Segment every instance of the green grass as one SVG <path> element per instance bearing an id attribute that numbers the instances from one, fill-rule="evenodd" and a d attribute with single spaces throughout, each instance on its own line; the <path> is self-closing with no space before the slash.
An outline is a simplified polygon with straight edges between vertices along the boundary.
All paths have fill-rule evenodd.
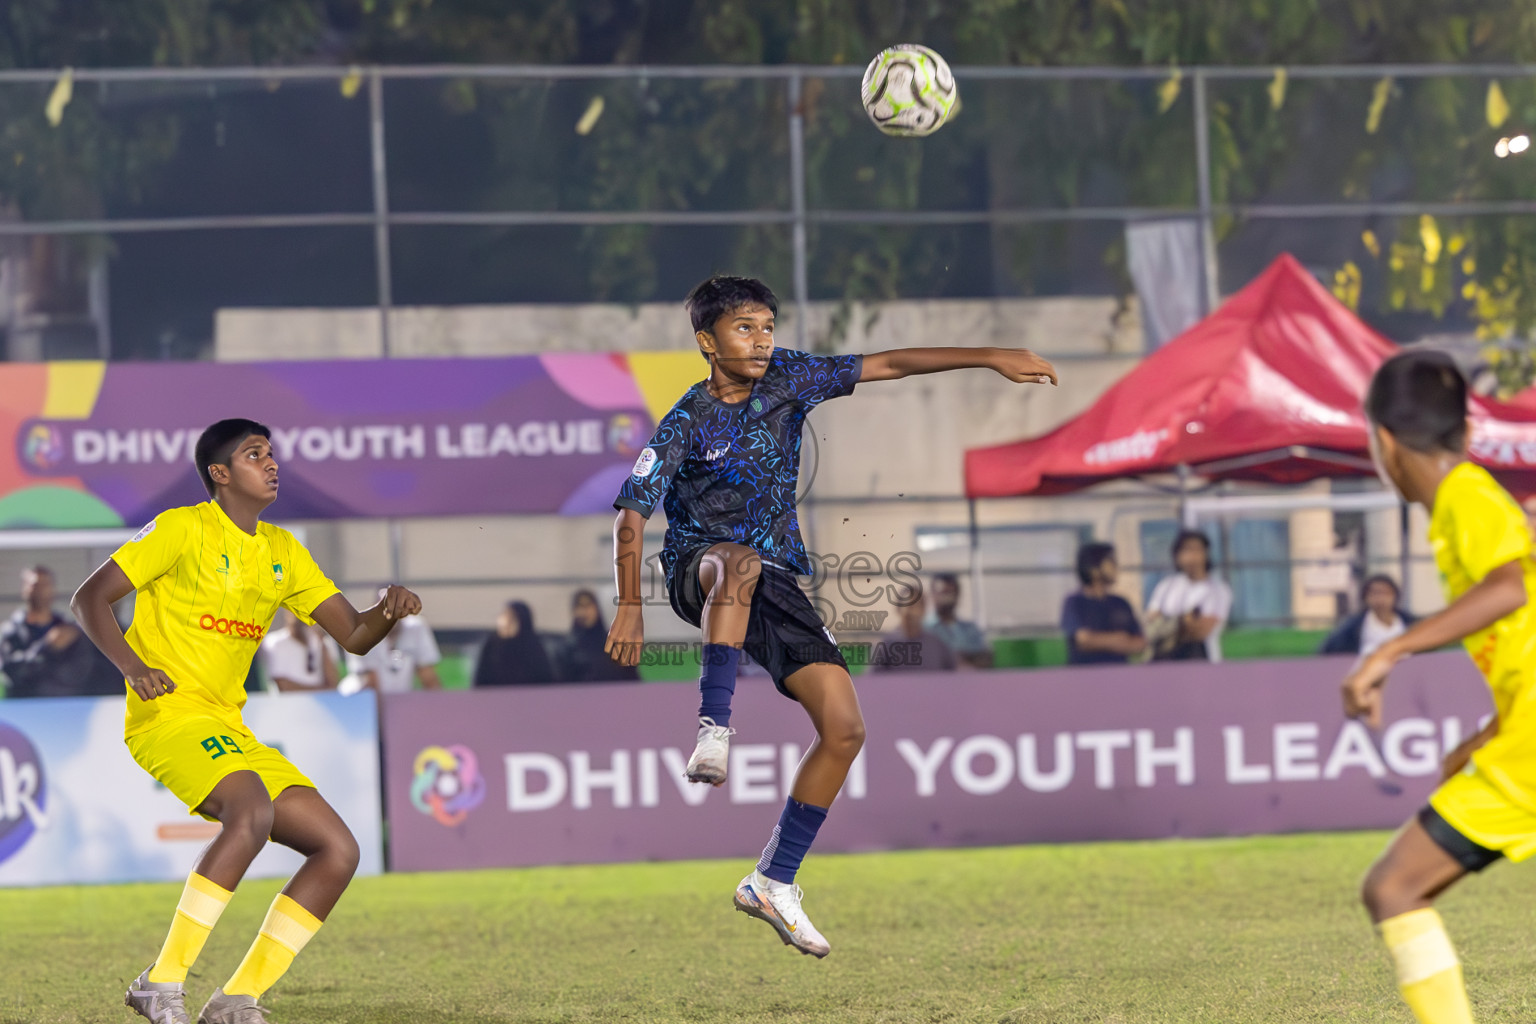
<path id="1" fill-rule="evenodd" d="M 275 1024 L 591 1021 L 971 1022 L 1131 1024 L 1135 1022 L 1410 1022 L 1392 984 L 1390 967 L 1355 901 L 1355 884 L 1386 836 L 1365 833 L 814 857 L 802 875 L 809 912 L 834 945 L 832 956 L 819 962 L 783 947 L 767 926 L 731 911 L 729 896 L 744 863 L 704 862 L 389 876 L 359 880 L 287 978 L 268 997 Z M 7 1024 L 126 1022 L 136 1019 L 119 1002 L 126 983 L 155 955 L 180 886 L 162 884 L 0 891 L 0 1022 Z M 1530 878 L 1519 868 L 1502 864 L 1446 895 L 1441 908 L 1463 960 L 1482 1024 L 1533 1020 L 1536 1004 L 1529 981 L 1536 967 Z M 236 965 L 278 885 L 255 881 L 241 887 L 188 983 L 197 1005 Z"/>

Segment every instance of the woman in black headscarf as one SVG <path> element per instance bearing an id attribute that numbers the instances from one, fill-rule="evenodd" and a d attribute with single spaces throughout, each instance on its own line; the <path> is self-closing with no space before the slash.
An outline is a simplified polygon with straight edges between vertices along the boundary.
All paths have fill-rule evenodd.
<path id="1" fill-rule="evenodd" d="M 541 684 L 555 682 L 556 678 L 543 644 L 536 631 L 529 606 L 520 600 L 507 603 L 499 616 L 496 630 L 486 639 L 480 653 L 473 680 L 474 687 Z"/>
<path id="2" fill-rule="evenodd" d="M 619 665 L 605 651 L 607 631 L 596 596 L 590 589 L 580 589 L 572 597 L 572 630 L 565 644 L 563 660 L 563 679 L 574 682 L 622 681 L 639 681 L 639 674 L 635 667 Z"/>

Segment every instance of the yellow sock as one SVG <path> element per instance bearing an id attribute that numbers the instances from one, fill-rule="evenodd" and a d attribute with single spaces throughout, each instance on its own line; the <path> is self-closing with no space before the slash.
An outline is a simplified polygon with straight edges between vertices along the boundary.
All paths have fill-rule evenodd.
<path id="1" fill-rule="evenodd" d="M 1472 1024 L 1473 1019 L 1465 989 L 1461 966 L 1437 912 L 1430 907 L 1397 916 L 1380 922 L 1379 931 L 1395 963 L 1400 992 L 1420 1024 Z"/>
<path id="2" fill-rule="evenodd" d="M 196 960 L 212 930 L 232 896 L 231 892 L 193 871 L 188 878 L 174 916 L 172 925 L 159 956 L 148 974 L 148 981 L 155 983 L 183 983 L 190 967 Z"/>
<path id="3" fill-rule="evenodd" d="M 264 921 L 258 936 L 224 990 L 227 995 L 249 995 L 258 999 L 287 971 L 295 957 L 319 929 L 323 922 L 289 897 L 280 893 L 275 899 Z"/>

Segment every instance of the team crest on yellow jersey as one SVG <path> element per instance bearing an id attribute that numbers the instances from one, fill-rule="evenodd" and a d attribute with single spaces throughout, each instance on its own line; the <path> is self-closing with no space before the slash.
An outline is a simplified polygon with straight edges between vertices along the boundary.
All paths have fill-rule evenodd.
<path id="1" fill-rule="evenodd" d="M 284 578 L 283 571 L 283 567 L 281 563 L 274 563 L 272 567 L 273 568 L 274 580 L 277 583 L 282 583 Z"/>

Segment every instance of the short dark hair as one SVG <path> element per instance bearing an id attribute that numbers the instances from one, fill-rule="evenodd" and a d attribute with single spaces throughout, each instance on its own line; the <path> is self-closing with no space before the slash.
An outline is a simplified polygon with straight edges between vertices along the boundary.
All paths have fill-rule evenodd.
<path id="1" fill-rule="evenodd" d="M 722 275 L 714 275 L 694 287 L 684 301 L 695 332 L 710 331 L 721 317 L 744 306 L 759 305 L 764 306 L 777 316 L 778 306 L 774 293 L 762 282 L 752 278 Z"/>
<path id="2" fill-rule="evenodd" d="M 1371 422 L 1382 427 L 1400 443 L 1416 452 L 1427 453 L 1439 450 L 1461 453 L 1466 442 L 1467 382 L 1454 360 L 1444 352 L 1428 349 L 1414 349 L 1394 356 L 1382 363 L 1371 380 L 1364 403 L 1365 412 Z"/>
<path id="3" fill-rule="evenodd" d="M 953 588 L 958 596 L 960 585 L 958 575 L 953 572 L 940 572 L 933 575 L 931 581 L 933 585 L 944 584 Z"/>
<path id="4" fill-rule="evenodd" d="M 1384 584 L 1391 588 L 1394 594 L 1394 602 L 1401 598 L 1401 591 L 1397 582 L 1390 576 L 1386 574 L 1376 574 L 1365 579 L 1360 588 L 1360 598 L 1363 603 L 1372 585 Z"/>
<path id="5" fill-rule="evenodd" d="M 1170 547 L 1170 557 L 1176 560 L 1180 548 L 1189 541 L 1198 541 L 1202 546 L 1206 556 L 1206 567 L 1207 571 L 1213 567 L 1211 552 L 1212 545 L 1209 537 L 1202 531 L 1191 529 L 1182 529 L 1177 533 Z"/>
<path id="6" fill-rule="evenodd" d="M 1084 586 L 1092 583 L 1092 572 L 1102 566 L 1105 560 L 1115 557 L 1115 550 L 1112 544 L 1102 542 L 1088 542 L 1079 548 L 1076 559 L 1076 570 L 1080 581 Z"/>
<path id="7" fill-rule="evenodd" d="M 195 445 L 195 458 L 199 476 L 209 496 L 214 497 L 216 493 L 215 484 L 209 471 L 210 466 L 216 464 L 228 466 L 238 445 L 249 436 L 256 435 L 270 440 L 271 433 L 268 427 L 251 419 L 231 418 L 216 422 L 203 431 Z"/>

